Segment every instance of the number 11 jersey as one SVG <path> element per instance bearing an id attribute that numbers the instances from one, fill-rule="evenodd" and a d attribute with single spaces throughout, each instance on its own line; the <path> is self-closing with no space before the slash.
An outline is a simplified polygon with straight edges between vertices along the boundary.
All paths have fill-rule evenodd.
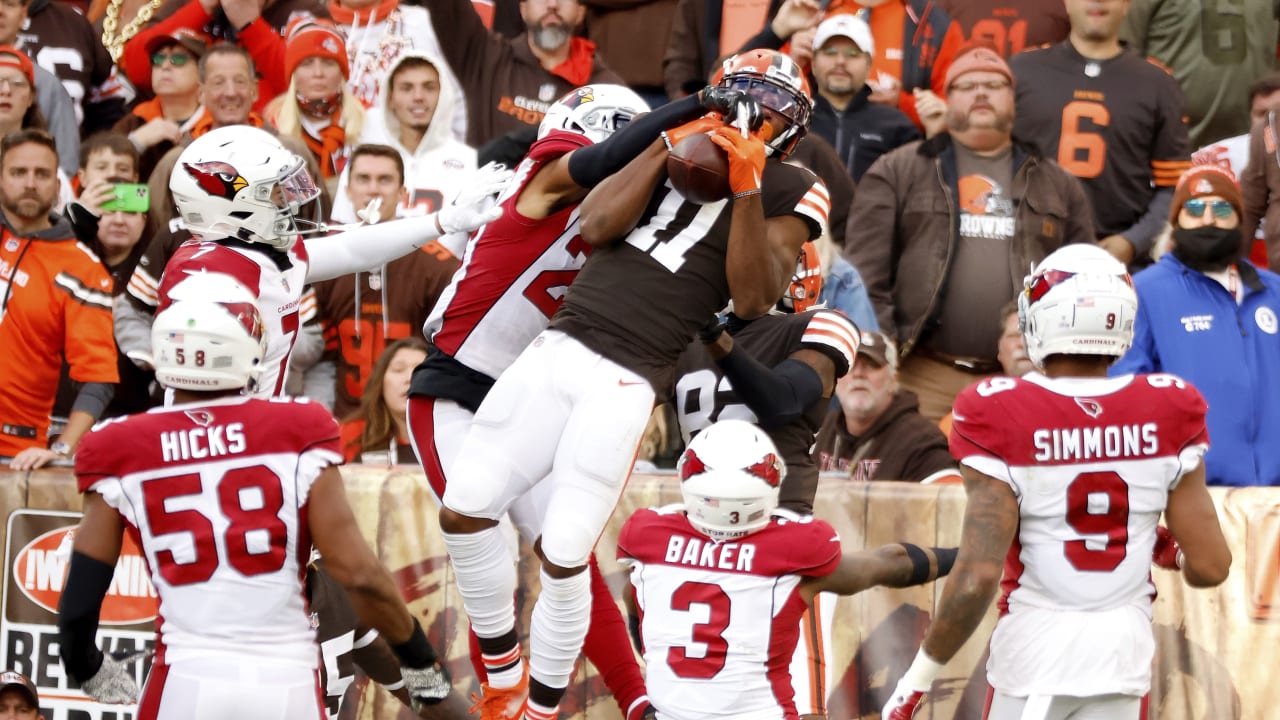
<path id="1" fill-rule="evenodd" d="M 138 540 L 159 598 L 157 662 L 174 662 L 209 653 L 245 655 L 316 666 L 318 653 L 303 594 L 303 579 L 311 548 L 307 506 L 311 486 L 328 466 L 342 464 L 337 423 L 324 407 L 304 400 L 233 398 L 206 403 L 176 405 L 101 423 L 82 439 L 75 462 L 80 492 L 96 492 L 123 517 L 127 531 Z"/>

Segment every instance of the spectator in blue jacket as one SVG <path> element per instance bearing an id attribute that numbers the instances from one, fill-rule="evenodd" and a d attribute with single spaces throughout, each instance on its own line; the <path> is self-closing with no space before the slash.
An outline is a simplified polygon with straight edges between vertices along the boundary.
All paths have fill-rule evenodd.
<path id="1" fill-rule="evenodd" d="M 1208 484 L 1229 486 L 1280 485 L 1280 351 L 1280 275 L 1256 267 L 1243 258 L 1244 243 L 1240 225 L 1244 206 L 1240 188 L 1230 173 L 1214 166 L 1197 166 L 1181 176 L 1172 203 L 1173 249 L 1133 279 L 1139 300 L 1132 348 L 1111 369 L 1112 376 L 1135 372 L 1168 372 L 1188 380 L 1200 390 L 1208 404 L 1207 422 L 1212 445 L 1205 459 Z"/>

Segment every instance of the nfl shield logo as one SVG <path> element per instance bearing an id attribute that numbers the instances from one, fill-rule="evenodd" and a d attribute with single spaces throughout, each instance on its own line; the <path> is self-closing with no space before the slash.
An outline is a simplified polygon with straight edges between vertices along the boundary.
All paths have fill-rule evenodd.
<path id="1" fill-rule="evenodd" d="M 549 102 L 555 99 L 556 95 L 556 90 L 554 84 L 546 83 L 541 86 L 538 93 L 539 99 L 544 102 Z"/>

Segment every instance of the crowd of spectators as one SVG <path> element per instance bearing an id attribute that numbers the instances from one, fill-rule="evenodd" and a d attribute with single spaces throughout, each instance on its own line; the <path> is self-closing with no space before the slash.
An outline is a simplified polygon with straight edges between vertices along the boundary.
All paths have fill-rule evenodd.
<path id="1" fill-rule="evenodd" d="M 626 83 L 655 108 L 711 83 L 725 57 L 750 48 L 780 49 L 807 71 L 815 107 L 809 133 L 788 158 L 820 175 L 831 194 L 830 224 L 819 243 L 825 302 L 883 341 L 841 385 L 820 444 L 822 466 L 865 480 L 908 465 L 875 445 L 871 434 L 896 411 L 936 424 L 966 384 L 1009 370 L 1010 306 L 1028 269 L 1064 243 L 1097 243 L 1131 267 L 1141 296 L 1164 304 L 1139 311 L 1135 347 L 1118 368 L 1184 373 L 1206 393 L 1217 452 L 1209 454 L 1210 483 L 1280 485 L 1280 471 L 1259 454 L 1249 471 L 1213 467 L 1251 456 L 1280 400 L 1258 361 L 1280 351 L 1273 269 L 1280 268 L 1280 166 L 1275 109 L 1280 107 L 1280 21 L 1271 2 L 1190 14 L 1151 0 L 494 0 L 0 0 L 0 212 L 0 347 L 0 455 L 30 469 L 71 454 L 90 421 L 159 403 L 148 361 L 150 323 L 165 262 L 188 236 L 174 220 L 167 180 L 183 147 L 214 128 L 242 124 L 267 128 L 307 161 L 323 192 L 312 211 L 318 223 L 383 221 L 437 210 L 484 157 L 519 158 L 549 105 L 573 88 L 595 82 Z M 422 321 L 447 285 L 466 238 L 447 236 L 380 270 L 320 283 L 303 296 L 291 388 L 325 403 L 352 426 L 352 458 L 397 458 L 400 403 L 380 371 L 419 351 Z M 1187 248 L 1209 235 L 1221 245 L 1208 261 Z M 940 466 L 910 473 L 918 481 L 946 470 Z M 1231 327 L 1232 344 L 1213 340 Z"/>

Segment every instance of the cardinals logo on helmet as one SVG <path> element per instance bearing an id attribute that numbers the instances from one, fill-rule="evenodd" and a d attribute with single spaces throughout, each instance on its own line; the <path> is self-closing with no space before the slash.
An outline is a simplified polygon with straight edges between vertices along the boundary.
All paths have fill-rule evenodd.
<path id="1" fill-rule="evenodd" d="M 562 102 L 570 108 L 576 108 L 586 103 L 594 102 L 594 90 L 589 86 L 576 89 L 569 94 Z"/>
<path id="2" fill-rule="evenodd" d="M 217 161 L 208 161 L 196 163 L 183 163 L 183 168 L 196 182 L 204 191 L 211 195 L 231 200 L 235 198 L 239 191 L 248 186 L 247 182 L 234 167 L 225 162 Z"/>

